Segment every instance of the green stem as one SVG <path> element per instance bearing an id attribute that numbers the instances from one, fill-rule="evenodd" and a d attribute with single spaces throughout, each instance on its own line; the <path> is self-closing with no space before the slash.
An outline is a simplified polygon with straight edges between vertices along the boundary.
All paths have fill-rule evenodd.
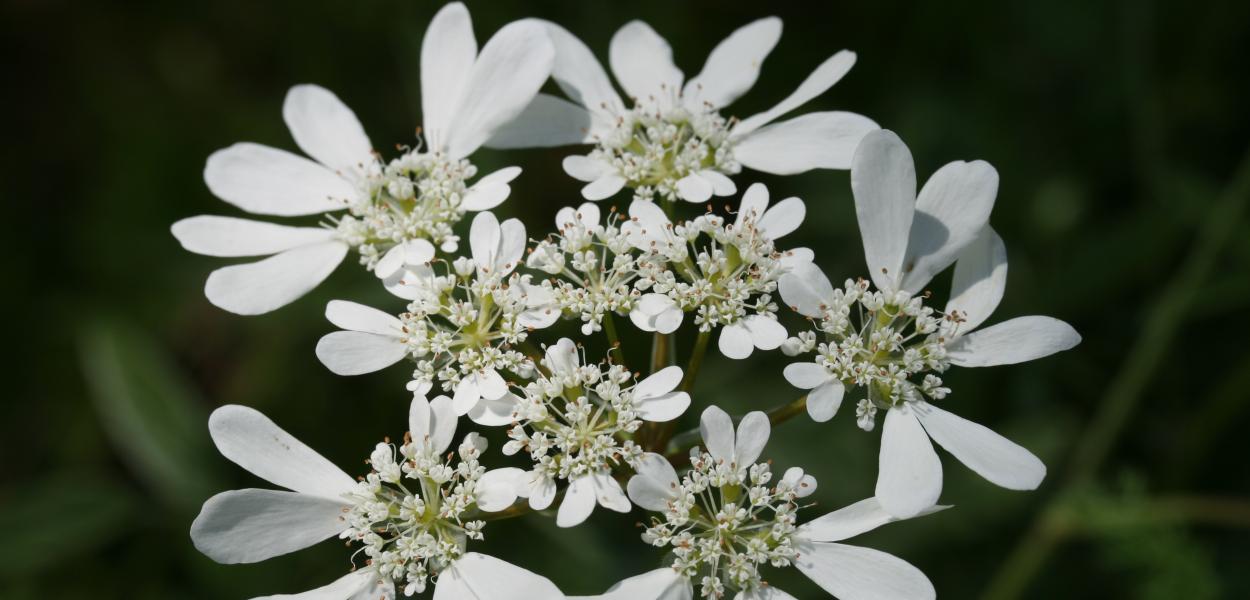
<path id="1" fill-rule="evenodd" d="M 673 334 L 668 334 L 654 333 L 653 338 L 650 367 L 650 373 L 654 373 L 670 365 L 673 341 Z"/>
<path id="2" fill-rule="evenodd" d="M 1196 292 L 1212 272 L 1224 247 L 1238 229 L 1250 190 L 1250 153 L 1247 153 L 1199 231 L 1190 253 L 1146 316 L 1145 328 L 1112 381 L 1098 411 L 1083 434 L 1070 458 L 1068 474 L 1063 485 L 1020 540 L 990 583 L 984 595 L 989 600 L 1017 598 L 1041 568 L 1052 551 L 1064 539 L 1063 530 L 1047 526 L 1063 499 L 1093 479 L 1140 401 L 1143 392 L 1166 358 L 1194 300 Z"/>
<path id="3" fill-rule="evenodd" d="M 619 348 L 621 347 L 612 312 L 605 312 L 603 320 L 603 329 L 609 343 L 609 353 L 616 351 L 618 360 L 624 363 L 623 351 Z"/>
<path id="4" fill-rule="evenodd" d="M 686 370 L 680 389 L 687 392 L 691 391 L 706 353 L 711 336 L 711 330 L 705 332 L 701 331 L 697 336 L 691 357 Z"/>

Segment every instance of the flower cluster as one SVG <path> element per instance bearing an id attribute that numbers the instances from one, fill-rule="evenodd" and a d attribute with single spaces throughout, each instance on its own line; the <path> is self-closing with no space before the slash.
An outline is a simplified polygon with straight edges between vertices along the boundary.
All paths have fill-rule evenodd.
<path id="1" fill-rule="evenodd" d="M 581 523 L 593 510 L 596 503 L 612 510 L 627 512 L 631 506 L 611 472 L 622 466 L 633 467 L 643 450 L 632 438 L 644 422 L 666 422 L 680 416 L 691 403 L 687 392 L 674 391 L 682 379 L 682 369 L 670 366 L 640 381 L 626 367 L 611 363 L 589 364 L 570 339 L 564 338 L 547 349 L 540 375 L 523 387 L 515 398 L 514 423 L 508 431 L 509 440 L 503 449 L 504 454 L 528 453 L 533 467 L 518 484 L 518 494 L 529 499 L 530 507 L 539 510 L 547 508 L 555 497 L 558 481 L 565 480 L 571 484 L 557 516 L 557 524 L 567 527 Z"/>
<path id="2" fill-rule="evenodd" d="M 357 484 L 357 489 L 347 497 L 353 504 L 345 517 L 349 526 L 339 536 L 360 544 L 369 564 L 383 577 L 403 582 L 404 595 L 424 592 L 429 578 L 434 577 L 464 554 L 468 539 L 481 540 L 484 521 L 465 518 L 477 502 L 477 486 L 487 470 L 478 462 L 487 442 L 474 432 L 465 437 L 457 451 L 460 460 L 454 464 L 441 459 L 426 440 L 414 440 L 407 434 L 397 461 L 395 447 L 389 443 L 379 443 L 370 457 L 371 472 Z"/>
<path id="3" fill-rule="evenodd" d="M 257 562 L 337 537 L 355 547 L 350 574 L 298 597 L 394 599 L 397 594 L 487 600 L 565 600 L 565 594 L 543 576 L 468 549 L 471 540 L 482 540 L 488 513 L 546 512 L 556 503 L 555 526 L 577 527 L 599 507 L 616 512 L 649 511 L 641 540 L 667 552 L 664 567 L 621 581 L 596 599 L 611 600 L 686 598 L 794 600 L 768 582 L 765 570 L 794 567 L 834 597 L 932 599 L 936 593 L 924 574 L 898 557 L 838 542 L 888 523 L 937 511 L 943 473 L 930 438 L 986 479 L 1009 489 L 1033 489 L 1046 468 L 1030 451 L 930 403 L 950 394 L 940 376 L 952 366 L 976 367 L 1027 361 L 1073 347 L 1080 339 L 1070 325 L 1044 316 L 1021 317 L 981 329 L 1006 288 L 1006 246 L 987 223 L 997 190 L 997 173 L 985 162 L 953 162 L 939 169 L 917 195 L 911 155 L 897 136 L 854 112 L 819 112 L 777 121 L 839 82 L 856 61 L 853 52 L 837 51 L 772 109 L 739 121 L 725 108 L 752 87 L 782 31 L 779 19 L 763 18 L 735 31 L 712 51 L 700 73 L 686 81 L 667 42 L 646 23 L 628 22 L 611 40 L 608 63 L 628 105 L 587 46 L 557 24 L 531 18 L 507 24 L 479 49 L 466 7 L 452 2 L 434 16 L 421 48 L 423 141 L 384 163 L 353 113 L 329 90 L 305 84 L 290 91 L 282 111 L 296 143 L 310 159 L 274 148 L 242 143 L 212 154 L 205 169 L 206 184 L 220 198 L 256 215 L 320 216 L 320 227 L 301 227 L 207 215 L 176 222 L 172 232 L 188 250 L 218 257 L 265 257 L 212 272 L 204 291 L 212 303 L 239 314 L 262 314 L 295 300 L 323 281 L 351 251 L 404 306 L 384 311 L 341 299 L 327 303 L 325 317 L 339 329 L 320 338 L 315 355 L 335 374 L 360 376 L 404 361 L 413 365 L 408 430 L 401 444 L 377 443 L 368 461 L 372 471 L 356 481 L 253 409 L 228 405 L 213 412 L 208 428 L 222 455 L 285 490 L 237 489 L 210 497 L 190 529 L 196 548 L 220 563 Z M 833 419 L 848 389 L 862 394 L 855 412 L 860 428 L 872 431 L 882 411 L 880 468 L 874 496 L 802 524 L 798 516 L 817 481 L 798 466 L 776 475 L 771 462 L 759 460 L 773 424 L 806 411 L 816 422 Z M 746 168 L 781 175 L 816 169 L 849 169 L 868 273 L 835 289 L 809 249 L 780 246 L 807 216 L 802 199 L 772 201 L 764 184 L 748 185 L 736 207 L 708 202 L 739 193 L 731 177 Z M 480 177 L 469 156 L 480 147 L 514 148 L 593 144 L 562 163 L 588 200 L 604 200 L 629 187 L 633 197 L 625 213 L 588 203 L 558 211 L 555 232 L 531 241 L 520 219 L 499 220 L 490 210 L 506 199 L 521 169 L 509 166 Z M 676 433 L 713 334 L 721 354 L 734 360 L 777 349 L 800 360 L 783 369 L 785 380 L 807 393 L 769 413 L 751 411 L 737 422 L 715 405 L 703 410 L 698 431 Z M 507 428 L 501 453 L 526 466 L 489 469 L 486 438 L 472 431 L 449 453 L 461 416 L 480 426 Z M 546 343 L 539 334 L 562 318 L 579 323 L 583 338 L 602 332 L 608 347 L 601 360 L 572 338 Z M 616 316 L 652 340 L 648 373 L 631 367 Z M 953 286 L 945 310 L 933 309 L 930 280 L 954 264 Z M 695 339 L 685 357 L 674 350 L 683 324 Z M 570 100 L 537 93 L 549 77 Z M 782 321 L 803 322 L 782 308 L 808 319 L 793 336 Z"/>

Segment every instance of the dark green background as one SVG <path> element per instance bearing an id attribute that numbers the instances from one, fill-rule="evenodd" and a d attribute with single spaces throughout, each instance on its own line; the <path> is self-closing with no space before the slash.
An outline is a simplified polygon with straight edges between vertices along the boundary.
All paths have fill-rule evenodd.
<path id="1" fill-rule="evenodd" d="M 1007 295 L 994 320 L 1045 313 L 1072 322 L 1085 338 L 1074 351 L 1026 365 L 951 372 L 948 407 L 1034 449 L 1052 469 L 1041 490 L 1026 494 L 999 490 L 945 456 L 947 512 L 864 535 L 856 541 L 896 553 L 925 570 L 944 598 L 980 597 L 997 580 L 995 598 L 1250 597 L 1250 471 L 1246 466 L 1250 233 L 1243 211 L 1250 189 L 1244 161 L 1250 129 L 1248 3 L 1056 0 L 1051 2 L 832 3 L 504 2 L 470 4 L 480 41 L 508 20 L 533 15 L 559 20 L 604 58 L 611 33 L 630 18 L 644 18 L 669 40 L 686 75 L 696 74 L 710 48 L 736 26 L 771 13 L 784 17 L 786 30 L 755 89 L 725 113 L 746 116 L 784 97 L 822 60 L 843 47 L 859 51 L 859 62 L 848 77 L 805 109 L 853 109 L 898 132 L 912 149 L 922 178 L 949 160 L 981 158 L 994 163 L 1003 179 L 992 223 L 1008 242 L 1011 268 Z M 0 20 L 5 68 L 2 182 L 4 194 L 3 276 L 6 352 L 0 460 L 0 598 L 239 598 L 313 588 L 344 573 L 348 554 L 334 543 L 251 566 L 218 566 L 194 551 L 186 531 L 202 499 L 219 490 L 264 485 L 216 455 L 206 435 L 205 417 L 217 404 L 238 403 L 258 408 L 350 472 L 360 472 L 372 443 L 405 429 L 405 368 L 347 380 L 328 373 L 312 355 L 316 338 L 332 329 L 321 315 L 325 300 L 343 296 L 398 310 L 362 270 L 346 266 L 309 297 L 273 314 L 246 319 L 215 309 L 201 295 L 205 276 L 224 262 L 183 252 L 167 231 L 172 221 L 199 213 L 241 214 L 209 195 L 200 177 L 208 153 L 242 139 L 294 149 L 279 114 L 283 95 L 291 84 L 314 81 L 335 91 L 357 112 L 378 149 L 409 142 L 419 118 L 418 53 L 420 35 L 439 4 L 428 2 L 84 2 L 5 0 Z M 637 519 L 600 510 L 581 528 L 557 531 L 549 517 L 533 515 L 490 525 L 482 549 L 547 575 L 571 593 L 595 593 L 621 577 L 656 566 L 657 554 L 637 539 Z M 775 434 L 768 452 L 780 466 L 803 465 L 820 478 L 818 513 L 872 494 L 879 435 L 857 431 L 847 407 L 828 425 L 797 418 Z M 846 172 L 822 171 L 767 180 L 776 198 L 797 194 L 809 203 L 809 218 L 793 241 L 817 247 L 818 261 L 834 279 L 864 274 Z M 483 168 L 517 163 L 526 169 L 501 213 L 522 218 L 534 233 L 548 228 L 556 207 L 579 202 L 578 185 L 559 171 L 560 150 L 477 154 Z M 713 402 L 735 413 L 785 403 L 797 394 L 779 376 L 784 357 L 775 355 L 738 363 L 713 359 L 695 392 L 697 408 Z M 798 575 L 769 571 L 770 579 L 801 598 L 825 597 Z M 631 357 L 645 355 L 645 339 L 631 338 Z"/>

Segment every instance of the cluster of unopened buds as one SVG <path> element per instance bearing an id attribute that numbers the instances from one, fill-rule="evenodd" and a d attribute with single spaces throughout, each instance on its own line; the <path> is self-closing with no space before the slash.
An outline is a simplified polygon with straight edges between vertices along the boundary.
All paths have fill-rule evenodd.
<path id="1" fill-rule="evenodd" d="M 839 542 L 881 525 L 938 511 L 943 473 L 932 440 L 987 480 L 1008 489 L 1033 489 L 1046 469 L 1029 450 L 935 405 L 951 394 L 941 377 L 950 368 L 1019 363 L 1071 348 L 1080 341 L 1071 326 L 1046 316 L 1021 317 L 983 328 L 1006 288 L 1006 246 L 987 222 L 997 193 L 998 174 L 984 161 L 953 162 L 936 171 L 918 194 L 910 152 L 896 135 L 854 112 L 813 112 L 778 120 L 832 87 L 855 63 L 853 52 L 835 52 L 789 95 L 768 110 L 744 119 L 721 115 L 750 88 L 781 34 L 780 20 L 764 18 L 740 28 L 713 50 L 700 73 L 686 82 L 662 36 L 640 20 L 624 25 L 610 41 L 610 65 L 623 99 L 588 46 L 556 23 L 527 18 L 506 25 L 479 48 L 466 7 L 452 2 L 433 17 L 422 48 L 422 137 L 388 163 L 375 152 L 355 115 L 332 92 L 310 84 L 292 87 L 282 111 L 296 143 L 311 160 L 280 149 L 241 143 L 210 156 L 204 177 L 212 193 L 254 215 L 323 216 L 304 227 L 212 215 L 179 220 L 172 232 L 190 251 L 214 256 L 263 258 L 213 271 L 204 290 L 211 303 L 238 314 L 262 314 L 294 301 L 322 282 L 352 251 L 395 301 L 385 308 L 332 300 L 324 313 L 336 328 L 317 343 L 316 357 L 335 374 L 362 375 L 403 362 L 411 367 L 407 430 L 401 444 L 376 444 L 365 477 L 353 479 L 254 409 L 226 405 L 213 413 L 208 428 L 223 456 L 285 490 L 236 489 L 209 498 L 190 531 L 196 547 L 218 562 L 258 562 L 338 536 L 355 548 L 349 573 L 309 594 L 327 600 L 413 596 L 432 588 L 435 600 L 556 600 L 568 597 L 552 580 L 474 550 L 493 514 L 551 516 L 559 528 L 582 525 L 598 506 L 617 513 L 650 512 L 641 540 L 664 551 L 659 568 L 619 582 L 595 599 L 648 600 L 700 597 L 753 600 L 794 598 L 769 584 L 767 570 L 795 568 L 829 594 L 844 598 L 933 599 L 936 591 L 922 572 L 892 555 Z M 832 420 L 850 391 L 860 429 L 881 431 L 880 472 L 867 499 L 804 522 L 816 480 L 798 465 L 779 470 L 761 456 L 773 426 L 805 412 L 815 421 Z M 784 176 L 816 169 L 849 170 L 866 265 L 864 276 L 834 287 L 817 265 L 816 251 L 780 245 L 805 220 L 806 204 L 796 197 L 773 202 L 762 183 L 740 188 L 733 178 L 747 169 Z M 480 176 L 469 158 L 481 146 L 504 148 L 591 145 L 562 163 L 589 201 L 557 211 L 554 230 L 531 236 L 519 218 L 502 220 L 490 211 L 507 199 L 522 169 L 511 166 Z M 736 419 L 692 393 L 712 339 L 728 361 L 774 350 L 796 358 L 780 375 L 803 392 L 798 399 Z M 470 431 L 452 449 L 457 426 L 497 427 L 511 466 L 498 468 L 482 434 Z M 953 265 L 951 292 L 944 310 L 936 310 L 929 282 Z M 702 401 L 698 429 L 680 432 L 693 403 Z M 580 330 L 580 339 L 549 335 L 563 320 Z M 635 364 L 637 338 L 649 338 L 650 361 Z M 595 204 L 628 189 L 627 206 Z M 538 93 L 550 78 L 568 99 Z M 683 329 L 695 341 L 677 353 Z"/>

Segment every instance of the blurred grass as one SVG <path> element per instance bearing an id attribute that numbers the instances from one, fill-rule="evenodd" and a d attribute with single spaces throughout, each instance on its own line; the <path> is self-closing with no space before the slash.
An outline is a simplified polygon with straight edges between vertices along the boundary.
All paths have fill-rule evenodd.
<path id="1" fill-rule="evenodd" d="M 997 319 L 1047 313 L 1072 322 L 1085 337 L 1077 350 L 1028 365 L 951 372 L 952 409 L 1034 449 L 1051 467 L 1050 479 L 1034 494 L 997 490 L 947 458 L 946 500 L 957 509 L 871 533 L 855 541 L 896 553 L 923 569 L 948 599 L 982 595 L 1012 549 L 1038 547 L 1029 523 L 1061 524 L 1063 534 L 1019 591 L 1027 598 L 1250 597 L 1250 549 L 1242 507 L 1250 493 L 1245 463 L 1249 361 L 1244 314 L 1250 302 L 1250 231 L 1244 215 L 1224 216 L 1217 207 L 1250 137 L 1250 83 L 1244 75 L 1250 4 L 1213 1 L 869 3 L 586 3 L 509 0 L 470 4 L 480 41 L 508 20 L 533 15 L 559 20 L 604 57 L 611 33 L 629 18 L 644 18 L 673 43 L 677 62 L 691 76 L 718 39 L 754 17 L 778 13 L 787 28 L 756 87 L 729 112 L 745 116 L 782 98 L 821 60 L 844 46 L 859 53 L 851 75 L 805 110 L 854 109 L 899 132 L 912 148 L 922 177 L 949 160 L 983 158 L 996 165 L 1003 179 L 993 223 L 1009 244 L 1012 277 Z M 398 308 L 364 273 L 346 267 L 297 304 L 261 318 L 239 318 L 210 307 L 201 295 L 204 277 L 222 261 L 188 254 L 167 233 L 170 222 L 200 213 L 239 214 L 207 193 L 200 176 L 207 154 L 240 139 L 293 148 L 279 115 L 286 87 L 308 81 L 328 86 L 357 111 L 378 148 L 409 141 L 419 113 L 417 66 L 420 36 L 439 3 L 397 0 L 347 4 L 295 2 L 129 3 L 5 0 L 0 25 L 10 122 L 0 146 L 0 176 L 8 203 L 0 264 L 10 344 L 0 446 L 0 598 L 235 598 L 308 589 L 339 576 L 347 558 L 335 543 L 252 566 L 217 566 L 191 549 L 186 530 L 201 500 L 216 490 L 261 484 L 214 453 L 203 417 L 226 402 L 255 406 L 352 473 L 376 440 L 404 429 L 403 368 L 361 378 L 333 377 L 312 356 L 316 339 L 331 328 L 321 315 L 325 300 L 342 297 Z M 652 567 L 659 556 L 637 540 L 636 515 L 599 514 L 586 527 L 558 532 L 542 514 L 492 524 L 482 549 L 549 575 L 572 593 L 593 593 L 621 577 Z M 780 466 L 802 465 L 819 478 L 821 508 L 832 508 L 871 494 L 878 440 L 842 415 L 826 425 L 796 418 L 775 435 L 768 452 Z M 808 222 L 787 241 L 818 248 L 818 261 L 834 278 L 862 275 L 862 259 L 846 173 L 815 172 L 788 178 L 761 177 L 777 197 L 800 195 L 809 205 Z M 1210 243 L 1208 221 L 1228 230 L 1227 244 L 1209 253 L 1209 276 L 1179 284 L 1188 299 L 1138 378 L 1106 448 L 1081 452 L 1076 444 L 1116 396 L 1112 382 L 1161 326 L 1155 305 L 1195 247 Z M 526 169 L 501 211 L 546 229 L 558 207 L 578 202 L 578 185 L 560 172 L 561 149 L 475 156 L 480 167 L 519 164 Z M 738 413 L 792 400 L 778 356 L 753 358 L 749 370 L 712 354 L 694 391 L 698 407 L 712 402 Z M 801 598 L 823 597 L 799 575 L 770 572 L 770 579 Z M 631 365 L 646 361 L 647 342 L 623 332 Z M 550 338 L 576 331 L 564 324 Z"/>

